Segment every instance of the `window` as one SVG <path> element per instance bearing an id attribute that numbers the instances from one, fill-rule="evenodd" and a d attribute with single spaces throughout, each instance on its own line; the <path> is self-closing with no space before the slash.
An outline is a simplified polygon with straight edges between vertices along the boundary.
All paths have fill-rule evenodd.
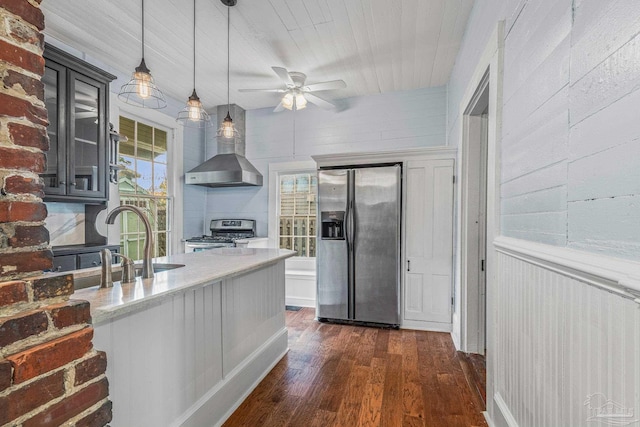
<path id="1" fill-rule="evenodd" d="M 279 175 L 279 215 L 278 219 L 279 229 L 279 248 L 294 249 L 299 257 L 316 257 L 316 210 L 317 178 L 315 172 L 309 173 L 283 174 Z"/>
<path id="2" fill-rule="evenodd" d="M 167 131 L 121 116 L 119 122 L 119 132 L 128 137 L 128 141 L 120 141 L 118 160 L 120 168 L 118 179 L 120 203 L 139 207 L 148 217 L 152 227 L 155 250 L 154 257 L 167 255 L 171 234 L 169 213 L 171 212 L 171 199 L 168 193 L 168 182 Z M 144 226 L 135 214 L 124 211 L 121 215 L 121 229 L 120 240 L 123 254 L 137 260 L 142 258 L 145 237 Z"/>

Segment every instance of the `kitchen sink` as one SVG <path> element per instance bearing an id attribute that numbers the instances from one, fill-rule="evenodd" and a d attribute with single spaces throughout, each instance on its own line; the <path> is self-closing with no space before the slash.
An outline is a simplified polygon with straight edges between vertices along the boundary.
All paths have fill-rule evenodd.
<path id="1" fill-rule="evenodd" d="M 171 270 L 178 268 L 184 267 L 186 265 L 182 264 L 160 263 L 153 263 L 153 271 L 156 272 L 161 272 Z M 141 275 L 138 272 L 138 266 L 136 266 L 136 276 Z M 141 265 L 139 269 L 141 270 Z"/>
<path id="2" fill-rule="evenodd" d="M 98 269 L 97 274 L 84 275 L 81 271 L 75 274 L 74 275 L 74 289 L 81 289 L 100 285 L 100 272 Z M 154 273 L 159 273 L 183 267 L 186 265 L 182 264 L 161 263 L 152 263 Z M 112 273 L 112 278 L 114 282 L 121 280 L 122 272 L 119 267 L 116 271 L 115 267 Z M 142 274 L 142 264 L 135 264 L 135 276 L 139 278 Z"/>

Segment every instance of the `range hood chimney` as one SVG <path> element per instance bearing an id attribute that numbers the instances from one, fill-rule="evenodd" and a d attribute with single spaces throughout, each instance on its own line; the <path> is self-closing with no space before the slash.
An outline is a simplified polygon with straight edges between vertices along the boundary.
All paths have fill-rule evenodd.
<path id="1" fill-rule="evenodd" d="M 185 184 L 199 185 L 211 187 L 263 186 L 263 175 L 245 158 L 245 110 L 232 103 L 229 108 L 234 124 L 240 135 L 232 140 L 217 135 L 217 155 L 208 160 L 185 174 Z M 227 105 L 217 107 L 217 131 L 228 111 Z"/>

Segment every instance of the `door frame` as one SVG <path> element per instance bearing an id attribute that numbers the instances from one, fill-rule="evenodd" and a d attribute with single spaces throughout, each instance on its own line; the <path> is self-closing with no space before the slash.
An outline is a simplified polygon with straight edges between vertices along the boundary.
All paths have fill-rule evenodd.
<path id="1" fill-rule="evenodd" d="M 486 346 L 485 340 L 486 324 L 485 312 L 486 280 L 487 269 L 485 268 L 485 281 L 480 280 L 481 266 L 481 258 L 487 267 L 488 217 L 489 206 L 487 202 L 488 190 L 487 164 L 488 138 L 488 121 L 491 115 L 485 115 L 489 108 L 490 82 L 490 69 L 486 70 L 466 108 L 463 117 L 463 147 L 464 157 L 462 190 L 463 194 L 463 202 L 461 206 L 462 228 L 461 276 L 463 286 L 461 295 L 463 304 L 461 313 L 466 321 L 465 352 L 484 354 Z M 479 223 L 482 214 L 485 220 Z"/>
<path id="2" fill-rule="evenodd" d="M 479 348 L 472 348 L 470 337 L 477 337 L 480 332 L 474 318 L 467 317 L 467 308 L 470 304 L 477 308 L 480 301 L 469 297 L 469 287 L 468 272 L 465 268 L 468 254 L 469 239 L 467 235 L 466 208 L 469 204 L 466 188 L 468 184 L 468 150 L 470 141 L 465 133 L 465 114 L 484 77 L 488 72 L 489 94 L 489 106 L 487 152 L 487 221 L 486 302 L 486 383 L 487 409 L 492 408 L 495 372 L 494 315 L 495 298 L 500 297 L 491 290 L 495 285 L 497 267 L 495 263 L 497 256 L 494 246 L 494 240 L 500 233 L 500 145 L 502 121 L 502 93 L 504 42 L 504 21 L 499 21 L 470 79 L 459 107 L 460 136 L 459 145 L 460 188 L 458 228 L 460 232 L 458 236 L 459 248 L 458 264 L 460 301 L 456 302 L 457 320 L 454 315 L 454 328 L 452 336 L 457 349 L 467 352 L 477 352 Z"/>

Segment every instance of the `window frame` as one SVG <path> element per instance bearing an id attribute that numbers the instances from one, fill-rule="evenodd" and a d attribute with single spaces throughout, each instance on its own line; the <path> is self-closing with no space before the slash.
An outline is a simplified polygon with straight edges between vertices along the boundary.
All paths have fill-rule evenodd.
<path id="1" fill-rule="evenodd" d="M 134 132 L 136 136 L 135 154 L 138 154 L 139 147 L 137 143 L 140 139 L 139 126 L 142 125 L 153 129 L 152 143 L 155 148 L 155 131 L 165 132 L 166 138 L 165 142 L 167 146 L 166 156 L 165 171 L 167 182 L 167 192 L 166 196 L 159 196 L 135 192 L 130 194 L 120 192 L 119 183 L 118 184 L 118 190 L 120 203 L 123 203 L 123 199 L 131 201 L 133 203 L 124 203 L 138 206 L 142 203 L 148 206 L 142 211 L 150 214 L 148 216 L 153 228 L 154 253 L 153 256 L 157 258 L 159 249 L 159 238 L 160 234 L 166 234 L 165 256 L 173 254 L 172 243 L 174 239 L 173 220 L 173 204 L 174 198 L 170 192 L 169 187 L 170 174 L 169 169 L 170 159 L 168 150 L 170 142 L 171 133 L 165 128 L 149 122 L 132 118 L 122 114 L 118 119 L 119 126 L 123 118 L 132 121 L 134 125 Z M 149 206 L 158 206 L 162 203 L 166 203 L 166 208 L 167 222 L 165 230 L 157 229 L 158 223 L 157 218 L 152 218 L 151 211 L 152 210 Z M 144 234 L 140 229 L 133 232 L 127 230 L 123 230 L 121 225 L 120 236 L 122 241 L 124 232 L 125 242 L 130 235 L 137 235 L 136 242 L 140 236 Z M 147 161 L 153 165 L 162 163 L 156 162 L 153 157 L 149 160 L 135 155 L 132 155 L 127 157 Z M 131 254 L 127 253 L 127 249 L 123 247 L 122 252 L 136 260 L 142 259 L 142 254 L 139 252 L 135 257 Z M 122 143 L 119 143 L 118 148 L 122 148 Z M 134 166 L 134 170 L 138 172 L 137 166 Z M 123 213 L 123 220 L 127 214 Z"/>
<path id="2" fill-rule="evenodd" d="M 156 110 L 136 108 L 121 101 L 113 91 L 110 95 L 110 117 L 113 124 L 119 123 L 120 116 L 154 127 L 167 133 L 167 157 L 172 160 L 167 162 L 167 191 L 170 199 L 169 216 L 171 234 L 167 247 L 167 254 L 184 253 L 184 247 L 182 243 L 183 229 L 183 193 L 182 189 L 183 181 L 183 129 L 176 123 L 174 118 Z M 120 204 L 118 184 L 110 184 L 110 196 L 108 204 L 108 211 Z M 109 230 L 109 241 L 115 241 L 120 242 L 120 229 L 119 224 L 114 231 Z"/>
<path id="3" fill-rule="evenodd" d="M 279 248 L 279 225 L 280 193 L 280 179 L 282 175 L 291 175 L 301 173 L 317 174 L 317 167 L 315 161 L 297 161 L 293 162 L 271 163 L 269 166 L 269 213 L 268 231 L 269 247 Z M 310 267 L 313 265 L 313 270 L 315 267 L 316 257 L 301 257 L 295 256 L 291 258 L 303 262 L 308 262 Z"/>

